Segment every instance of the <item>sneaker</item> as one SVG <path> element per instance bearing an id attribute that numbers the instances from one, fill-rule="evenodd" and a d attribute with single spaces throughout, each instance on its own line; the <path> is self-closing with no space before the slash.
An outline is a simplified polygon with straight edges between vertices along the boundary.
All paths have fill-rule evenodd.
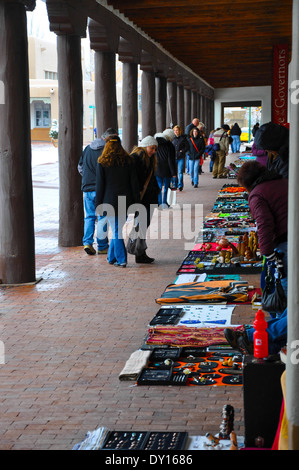
<path id="1" fill-rule="evenodd" d="M 116 267 L 126 268 L 126 263 L 119 263 L 115 262 L 114 265 Z"/>
<path id="2" fill-rule="evenodd" d="M 89 255 L 94 255 L 96 254 L 96 250 L 94 249 L 92 245 L 85 245 L 84 247 L 84 251 Z"/>
<path id="3" fill-rule="evenodd" d="M 194 188 L 198 188 L 198 185 L 196 184 L 195 183 Z"/>
<path id="4" fill-rule="evenodd" d="M 224 335 L 227 341 L 232 348 L 241 352 L 244 354 L 248 354 L 252 355 L 253 353 L 253 344 L 249 342 L 246 332 L 235 331 L 235 330 L 228 328 L 227 327 L 224 331 Z"/>
<path id="5" fill-rule="evenodd" d="M 99 254 L 97 255 L 106 254 L 108 253 L 108 248 L 104 248 L 106 249 L 100 250 L 98 249 L 97 253 Z"/>

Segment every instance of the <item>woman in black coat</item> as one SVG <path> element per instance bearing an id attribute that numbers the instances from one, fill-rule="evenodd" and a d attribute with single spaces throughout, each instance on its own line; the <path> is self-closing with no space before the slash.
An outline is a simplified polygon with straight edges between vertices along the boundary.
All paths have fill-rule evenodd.
<path id="1" fill-rule="evenodd" d="M 98 160 L 96 180 L 96 206 L 97 214 L 103 215 L 107 212 L 107 219 L 112 231 L 112 238 L 109 246 L 107 258 L 108 263 L 117 266 L 126 267 L 127 261 L 127 253 L 122 235 L 122 230 L 127 218 L 127 212 L 129 207 L 133 204 L 139 202 L 139 185 L 133 158 L 122 148 L 119 137 L 112 137 L 106 144 L 102 154 Z"/>
<path id="2" fill-rule="evenodd" d="M 191 182 L 195 189 L 198 187 L 198 179 L 199 167 L 202 163 L 202 156 L 205 150 L 205 141 L 203 136 L 198 128 L 194 128 L 190 131 L 189 142 L 189 148 L 190 146 L 189 155 L 189 169 L 191 178 Z"/>

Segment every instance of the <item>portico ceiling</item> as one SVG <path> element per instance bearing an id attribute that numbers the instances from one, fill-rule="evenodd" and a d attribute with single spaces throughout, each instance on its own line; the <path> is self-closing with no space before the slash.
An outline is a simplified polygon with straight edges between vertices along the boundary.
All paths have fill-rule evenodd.
<path id="1" fill-rule="evenodd" d="M 291 57 L 292 25 L 292 0 L 275 0 L 271 1 L 255 0 L 248 2 L 236 0 L 137 0 L 107 0 L 107 4 L 117 9 L 153 39 L 162 45 L 167 51 L 215 88 L 229 87 L 260 86 L 268 86 L 272 84 L 272 57 L 273 45 L 289 43 Z"/>

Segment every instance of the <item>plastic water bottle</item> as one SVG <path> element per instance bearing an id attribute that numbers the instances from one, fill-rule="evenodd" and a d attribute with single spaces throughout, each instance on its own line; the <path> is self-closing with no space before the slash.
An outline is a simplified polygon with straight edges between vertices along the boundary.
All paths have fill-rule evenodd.
<path id="1" fill-rule="evenodd" d="M 265 319 L 265 315 L 262 310 L 258 310 L 253 324 L 254 329 L 255 329 L 253 337 L 254 347 L 254 357 L 260 359 L 268 357 L 268 334 L 266 330 L 267 328 L 267 323 Z"/>

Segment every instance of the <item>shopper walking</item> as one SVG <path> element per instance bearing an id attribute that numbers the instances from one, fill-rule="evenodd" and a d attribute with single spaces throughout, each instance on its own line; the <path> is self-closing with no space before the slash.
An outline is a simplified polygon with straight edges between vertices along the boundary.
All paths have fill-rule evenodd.
<path id="1" fill-rule="evenodd" d="M 133 158 L 123 149 L 119 137 L 116 136 L 108 141 L 105 146 L 102 154 L 98 160 L 96 186 L 96 202 L 97 212 L 101 215 L 107 214 L 107 219 L 112 231 L 112 238 L 109 246 L 107 260 L 109 264 L 113 264 L 120 267 L 126 267 L 127 263 L 127 253 L 122 234 L 122 230 L 127 218 L 127 211 L 132 204 L 140 202 L 139 185 Z"/>
<path id="2" fill-rule="evenodd" d="M 240 152 L 241 141 L 240 138 L 242 132 L 240 127 L 239 127 L 238 123 L 235 123 L 232 127 L 230 133 L 231 138 L 232 136 L 232 144 L 231 142 L 232 153 L 236 153 Z"/>
<path id="3" fill-rule="evenodd" d="M 198 188 L 198 177 L 200 164 L 201 166 L 203 157 L 202 156 L 205 150 L 205 141 L 198 128 L 194 127 L 190 132 L 189 141 L 189 149 L 190 147 L 189 156 L 189 164 L 190 168 L 191 184 L 195 187 L 193 188 Z"/>
<path id="4" fill-rule="evenodd" d="M 178 179 L 177 184 L 178 191 L 182 191 L 184 186 L 184 174 L 186 159 L 186 154 L 190 149 L 188 139 L 186 135 L 182 133 L 182 129 L 179 125 L 175 125 L 173 129 L 175 136 L 172 142 L 175 148 L 175 153 L 177 168 Z"/>
<path id="5" fill-rule="evenodd" d="M 145 213 L 146 221 L 140 224 L 141 231 L 146 237 L 146 231 L 150 224 L 154 209 L 158 206 L 158 196 L 160 191 L 155 174 L 157 166 L 157 159 L 156 154 L 158 146 L 157 140 L 151 136 L 147 136 L 142 139 L 138 146 L 134 147 L 131 154 L 134 160 L 139 184 L 140 198 L 140 204 L 145 208 L 146 214 Z M 136 263 L 143 263 L 148 264 L 153 262 L 154 258 L 149 257 L 144 250 L 144 253 L 135 257 Z M 137 218 L 141 214 L 136 214 Z"/>
<path id="6" fill-rule="evenodd" d="M 107 223 L 106 217 L 96 215 L 96 207 L 95 203 L 96 193 L 96 176 L 97 162 L 99 157 L 102 153 L 107 140 L 117 135 L 117 131 L 112 128 L 108 128 L 101 137 L 96 139 L 90 144 L 86 146 L 80 158 L 78 165 L 78 170 L 82 178 L 81 188 L 83 192 L 84 212 L 84 228 L 83 241 L 84 251 L 89 255 L 95 255 L 96 251 L 93 245 L 94 243 L 95 229 L 96 227 L 96 232 L 97 254 L 107 254 L 108 248 Z"/>
<path id="7" fill-rule="evenodd" d="M 214 145 L 218 144 L 218 148 L 219 148 L 216 152 L 216 154 L 213 165 L 213 169 L 212 173 L 214 178 L 222 178 L 226 176 L 223 173 L 225 165 L 226 160 L 226 156 L 229 150 L 229 139 L 227 131 L 227 128 L 224 128 L 224 124 L 221 128 L 217 128 L 213 136 L 214 140 Z"/>
<path id="8" fill-rule="evenodd" d="M 172 178 L 176 178 L 177 173 L 176 169 L 175 154 L 175 149 L 172 141 L 175 135 L 172 129 L 167 129 L 162 133 L 158 133 L 153 137 L 158 141 L 157 158 L 157 168 L 155 174 L 160 190 L 158 197 L 158 203 L 160 208 L 164 209 L 169 207 L 167 200 L 167 194 Z"/>

